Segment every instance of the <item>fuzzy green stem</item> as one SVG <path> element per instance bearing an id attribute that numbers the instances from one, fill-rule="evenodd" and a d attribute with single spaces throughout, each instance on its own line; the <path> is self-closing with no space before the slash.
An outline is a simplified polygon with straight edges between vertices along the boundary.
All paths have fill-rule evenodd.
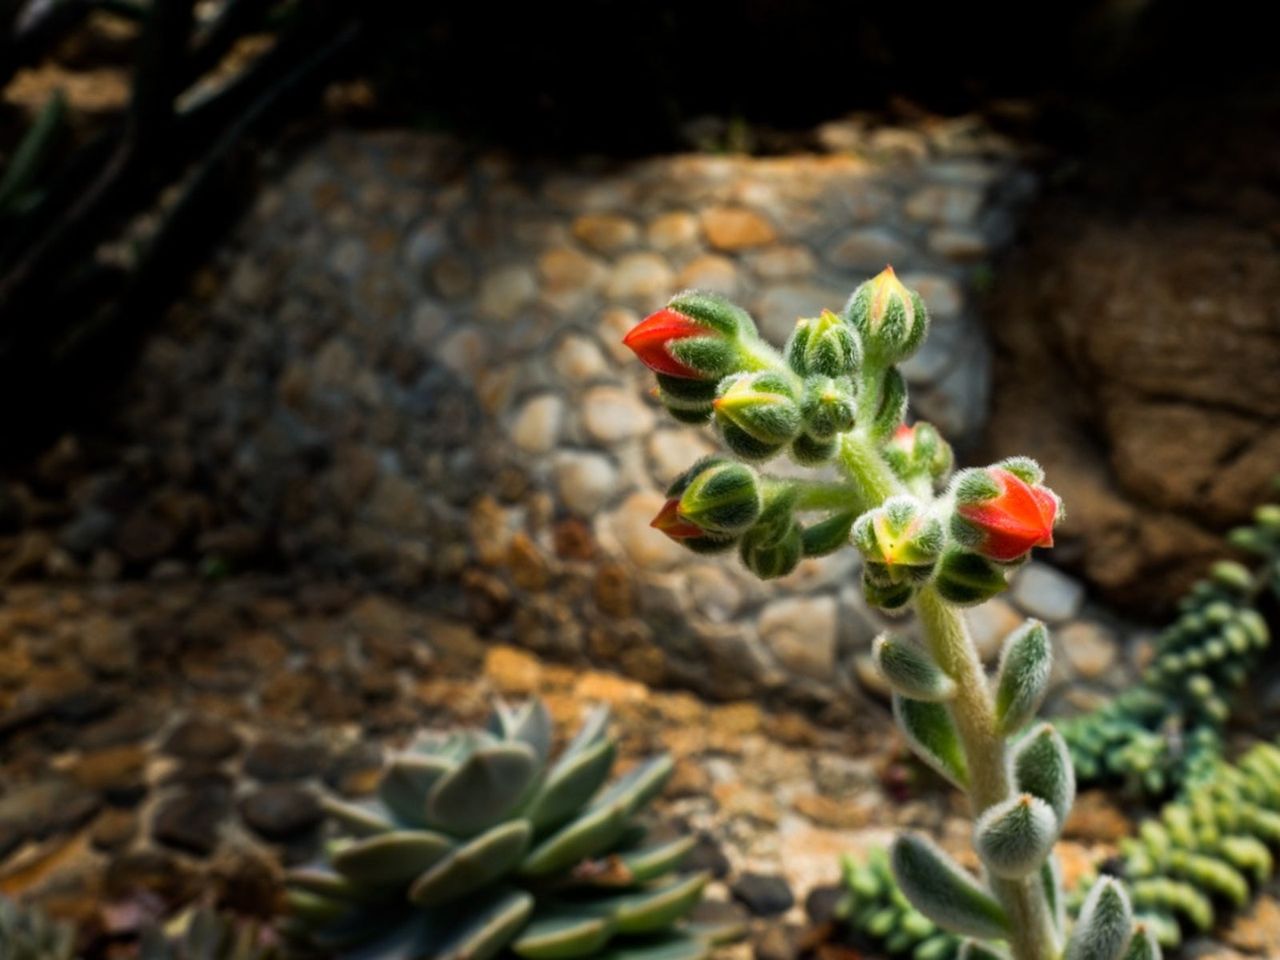
<path id="1" fill-rule="evenodd" d="M 973 817 L 1011 796 L 1005 738 L 996 729 L 994 706 L 986 674 L 962 612 L 944 601 L 932 586 L 924 586 L 913 601 L 929 652 L 942 670 L 956 683 L 957 693 L 950 707 L 965 752 L 970 777 L 969 796 Z M 1009 947 L 1015 960 L 1058 960 L 1062 947 L 1037 873 L 1018 881 L 991 877 L 991 888 L 1004 907 L 1010 921 Z M 865 509 L 873 508 L 889 497 L 908 490 L 892 472 L 865 431 L 865 425 L 841 438 L 840 463 L 866 500 Z M 869 383 L 863 381 L 864 397 Z"/>
<path id="2" fill-rule="evenodd" d="M 858 488 L 850 483 L 812 480 L 787 481 L 796 493 L 795 508 L 804 511 L 814 510 L 847 511 L 853 508 L 861 513 L 863 498 Z"/>
<path id="3" fill-rule="evenodd" d="M 950 707 L 965 752 L 970 776 L 969 793 L 972 815 L 976 820 L 985 810 L 1011 796 L 1005 739 L 996 729 L 993 703 L 986 676 L 962 612 L 943 601 L 932 586 L 926 586 L 916 595 L 915 606 L 929 651 L 942 670 L 956 682 L 957 694 Z M 1057 960 L 1061 944 L 1037 873 L 1020 880 L 990 878 L 991 887 L 1005 908 L 1011 927 L 1009 944 L 1014 960 Z"/>

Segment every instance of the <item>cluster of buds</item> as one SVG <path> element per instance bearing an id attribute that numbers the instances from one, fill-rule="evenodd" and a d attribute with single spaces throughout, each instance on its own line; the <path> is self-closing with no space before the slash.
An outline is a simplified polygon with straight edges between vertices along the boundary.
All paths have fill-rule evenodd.
<path id="1" fill-rule="evenodd" d="M 930 579 L 945 542 L 945 532 L 942 524 L 921 501 L 911 496 L 894 496 L 876 509 L 861 515 L 852 530 L 853 543 L 863 555 L 863 587 L 869 603 L 888 611 L 901 610 L 910 600 L 918 587 Z"/>
<path id="2" fill-rule="evenodd" d="M 850 512 L 838 512 L 818 522 L 804 524 L 797 516 L 798 485 L 785 479 L 761 476 L 747 464 L 712 456 L 702 459 L 678 478 L 668 489 L 666 502 L 650 525 L 695 553 L 719 553 L 736 547 L 744 564 L 762 580 L 788 575 L 805 556 L 818 556 L 832 552 L 847 543 L 853 516 Z"/>

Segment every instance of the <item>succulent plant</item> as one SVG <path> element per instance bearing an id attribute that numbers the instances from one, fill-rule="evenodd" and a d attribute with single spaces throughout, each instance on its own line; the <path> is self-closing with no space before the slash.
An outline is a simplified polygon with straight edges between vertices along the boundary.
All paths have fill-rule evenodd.
<path id="1" fill-rule="evenodd" d="M 499 704 L 486 729 L 417 736 L 406 751 L 390 759 L 373 801 L 359 804 L 327 798 L 325 806 L 342 835 L 328 847 L 327 864 L 292 871 L 289 881 L 296 936 L 339 955 L 414 960 L 486 960 L 504 950 L 529 960 L 606 956 L 623 960 L 697 960 L 708 952 L 711 934 L 680 922 L 700 900 L 708 875 L 674 873 L 695 842 L 691 836 L 655 841 L 639 816 L 664 786 L 674 767 L 670 756 L 660 755 L 639 763 L 606 786 L 617 753 L 604 707 L 594 710 L 572 740 L 551 763 L 552 723 L 544 703 L 533 699 L 518 709 Z"/>
<path id="2" fill-rule="evenodd" d="M 16 902 L 0 897 L 0 957 L 4 960 L 73 960 L 75 953 L 76 930 L 73 925 L 52 919 L 39 909 L 21 905 Z"/>
<path id="3" fill-rule="evenodd" d="M 1139 684 L 1097 710 L 1057 722 L 1071 752 L 1078 779 L 1083 783 L 1124 783 L 1131 791 L 1158 797 L 1176 789 L 1206 757 L 1211 761 L 1221 755 L 1221 731 L 1230 713 L 1231 694 L 1244 684 L 1270 642 L 1270 631 L 1257 606 L 1264 595 L 1280 590 L 1280 508 L 1268 504 L 1257 509 L 1254 525 L 1231 532 L 1231 541 L 1262 556 L 1262 562 L 1252 571 L 1235 561 L 1220 561 L 1180 601 L 1178 617 L 1157 638 L 1153 658 Z"/>

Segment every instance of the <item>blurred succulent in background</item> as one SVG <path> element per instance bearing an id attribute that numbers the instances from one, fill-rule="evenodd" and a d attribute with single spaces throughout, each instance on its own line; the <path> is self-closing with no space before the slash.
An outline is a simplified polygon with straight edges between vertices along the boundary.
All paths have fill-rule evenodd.
<path id="1" fill-rule="evenodd" d="M 912 960 L 956 960 L 962 941 L 960 937 L 942 929 L 913 907 L 897 887 L 885 849 L 875 848 L 861 864 L 846 855 L 841 862 L 841 881 L 844 891 L 836 907 L 836 918 L 861 939 L 895 957 L 908 957 Z"/>
<path id="2" fill-rule="evenodd" d="M 708 952 L 714 933 L 680 922 L 699 903 L 708 875 L 675 873 L 695 838 L 653 839 L 641 816 L 668 780 L 674 765 L 666 754 L 643 761 L 606 786 L 618 748 L 607 730 L 608 710 L 598 708 L 552 763 L 552 724 L 544 703 L 534 699 L 516 710 L 500 704 L 485 729 L 417 736 L 407 751 L 389 761 L 373 802 L 356 804 L 327 799 L 326 806 L 342 836 L 330 844 L 325 865 L 293 871 L 289 878 L 295 937 L 341 956 L 397 957 L 407 960 L 486 960 L 505 949 L 530 960 L 597 956 L 697 960 Z"/>
<path id="3" fill-rule="evenodd" d="M 1079 780 L 1085 783 L 1123 783 L 1132 791 L 1158 796 L 1177 788 L 1198 764 L 1221 755 L 1221 731 L 1229 716 L 1231 699 L 1253 673 L 1270 641 L 1270 631 L 1258 605 L 1268 596 L 1280 596 L 1280 507 L 1269 503 L 1256 510 L 1254 524 L 1231 532 L 1230 541 L 1260 556 L 1262 561 L 1252 570 L 1235 561 L 1221 561 L 1180 601 L 1178 618 L 1157 636 L 1152 660 L 1138 684 L 1095 711 L 1056 722 L 1070 749 Z"/>
<path id="4" fill-rule="evenodd" d="M 38 909 L 21 905 L 0 896 L 0 957 L 4 960 L 71 960 L 75 957 L 76 931 L 73 925 L 52 919 Z"/>

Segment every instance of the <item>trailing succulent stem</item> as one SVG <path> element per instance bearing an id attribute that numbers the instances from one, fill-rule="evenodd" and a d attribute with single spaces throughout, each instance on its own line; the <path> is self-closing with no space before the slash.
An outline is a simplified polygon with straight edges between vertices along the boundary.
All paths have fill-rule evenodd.
<path id="1" fill-rule="evenodd" d="M 1139 684 L 1093 712 L 1058 722 L 1082 782 L 1121 782 L 1131 791 L 1161 797 L 1206 766 L 1212 767 L 1221 753 L 1221 735 L 1234 694 L 1254 671 L 1270 641 L 1270 631 L 1258 607 L 1269 597 L 1280 597 L 1280 506 L 1269 504 L 1257 509 L 1253 524 L 1231 532 L 1231 543 L 1260 557 L 1252 570 L 1234 561 L 1221 561 L 1180 600 L 1178 618 L 1156 638 L 1154 655 Z"/>
<path id="2" fill-rule="evenodd" d="M 888 861 L 904 896 L 929 923 L 971 938 L 960 950 L 970 958 L 1127 960 L 1146 949 L 1147 933 L 1134 927 L 1125 890 L 1103 878 L 1072 931 L 1065 928 L 1052 849 L 1074 796 L 1075 781 L 1067 746 L 1052 727 L 1032 724 L 1048 684 L 1052 652 L 1044 626 L 1033 621 L 1007 637 L 996 678 L 988 680 L 961 610 L 1005 590 L 1008 574 L 1037 547 L 1049 547 L 1063 508 L 1034 462 L 1021 457 L 951 475 L 952 453 L 936 429 L 926 423 L 905 424 L 908 390 L 896 366 L 917 351 L 928 330 L 927 306 L 888 269 L 857 288 L 842 311 L 800 320 L 781 352 L 765 344 L 747 312 L 712 293 L 684 292 L 632 330 L 624 341 L 657 376 L 659 400 L 683 423 L 712 422 L 731 456 L 704 458 L 675 480 L 653 526 L 695 552 L 736 551 L 746 566 L 763 579 L 787 575 L 807 556 L 820 556 L 852 543 L 862 555 L 862 586 L 868 602 L 888 613 L 915 611 L 922 643 L 894 633 L 877 641 L 875 659 L 894 694 L 894 716 L 914 751 L 968 795 L 975 822 L 973 844 L 986 870 L 975 878 L 923 836 L 903 836 L 894 846 Z M 843 480 L 821 484 L 762 474 L 757 466 L 783 454 L 802 466 L 834 465 Z"/>
<path id="3" fill-rule="evenodd" d="M 711 931 L 683 921 L 700 900 L 708 875 L 676 873 L 694 838 L 653 834 L 642 815 L 672 774 L 672 760 L 664 754 L 643 761 L 609 784 L 617 745 L 608 732 L 608 710 L 593 711 L 572 741 L 551 761 L 552 724 L 544 703 L 534 700 L 517 709 L 500 705 L 485 729 L 417 737 L 407 751 L 391 759 L 371 803 L 325 802 L 340 835 L 329 845 L 327 863 L 293 871 L 289 878 L 295 941 L 338 956 L 436 960 L 487 960 L 505 950 L 526 960 L 608 957 L 614 960 L 701 960 L 724 930 Z"/>

